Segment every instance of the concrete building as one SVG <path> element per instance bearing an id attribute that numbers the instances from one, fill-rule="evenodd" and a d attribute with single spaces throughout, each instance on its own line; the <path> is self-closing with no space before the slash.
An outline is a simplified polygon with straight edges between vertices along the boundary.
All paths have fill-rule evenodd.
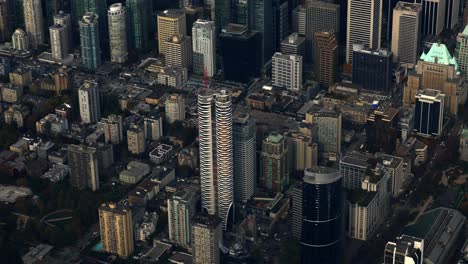
<path id="1" fill-rule="evenodd" d="M 182 247 L 187 248 L 191 245 L 191 218 L 195 215 L 196 209 L 196 203 L 197 201 L 195 193 L 188 189 L 183 189 L 174 193 L 171 197 L 167 199 L 168 221 L 169 236 L 169 240 Z"/>
<path id="2" fill-rule="evenodd" d="M 422 90 L 416 95 L 415 110 L 414 131 L 420 135 L 429 137 L 434 136 L 440 136 L 442 133 L 444 114 L 444 106 L 445 95 L 441 93 L 437 90 L 425 89 L 427 90 Z"/>
<path id="3" fill-rule="evenodd" d="M 182 10 L 170 9 L 171 10 L 166 10 L 158 14 L 157 18 L 158 40 L 159 54 L 166 55 L 166 45 L 167 41 L 175 35 L 179 35 L 186 36 L 186 18 L 185 14 Z"/>
<path id="4" fill-rule="evenodd" d="M 72 88 L 72 72 L 71 68 L 68 68 L 64 66 L 59 68 L 53 74 L 55 86 L 55 91 L 57 95 L 61 95 L 63 90 L 64 91 L 68 90 Z"/>
<path id="5" fill-rule="evenodd" d="M 9 125 L 11 125 L 14 121 L 20 129 L 22 127 L 24 126 L 24 122 L 26 118 L 30 113 L 30 111 L 26 106 L 22 106 L 17 104 L 12 104 L 4 113 L 4 122 Z"/>
<path id="6" fill-rule="evenodd" d="M 305 55 L 306 44 L 305 43 L 305 38 L 301 36 L 296 32 L 294 32 L 282 41 L 280 47 L 280 52 L 285 55 L 299 55 L 304 57 Z"/>
<path id="7" fill-rule="evenodd" d="M 101 115 L 100 110 L 99 96 L 98 85 L 95 81 L 87 81 L 78 89 L 79 103 L 81 123 L 85 124 L 96 123 L 100 119 Z"/>
<path id="8" fill-rule="evenodd" d="M 145 137 L 147 140 L 151 140 L 155 141 L 162 137 L 163 135 L 163 126 L 162 117 L 159 111 L 152 111 L 148 116 L 144 118 L 144 129 Z"/>
<path id="9" fill-rule="evenodd" d="M 422 33 L 424 36 L 429 35 L 438 35 L 442 32 L 445 27 L 446 4 L 446 0 L 423 0 L 422 3 L 423 12 L 424 16 L 422 18 Z"/>
<path id="10" fill-rule="evenodd" d="M 66 27 L 58 24 L 55 24 L 50 27 L 49 26 L 50 40 L 52 58 L 58 61 L 61 61 L 69 55 L 68 53 L 69 49 L 68 44 L 69 46 L 68 37 L 68 32 L 66 31 Z"/>
<path id="11" fill-rule="evenodd" d="M 12 35 L 12 41 L 13 49 L 17 50 L 18 51 L 25 51 L 29 49 L 29 43 L 28 36 L 25 31 L 19 28 L 17 29 L 16 29 Z"/>
<path id="12" fill-rule="evenodd" d="M 289 183 L 289 172 L 288 149 L 285 139 L 282 135 L 276 133 L 272 133 L 262 141 L 262 150 L 260 158 L 260 173 L 258 181 L 258 187 L 274 192 L 282 192 L 286 190 Z"/>
<path id="13" fill-rule="evenodd" d="M 455 56 L 457 59 L 458 64 L 463 75 L 465 80 L 467 80 L 468 72 L 468 26 L 467 24 L 462 32 L 458 33 L 457 40 L 456 52 Z"/>
<path id="14" fill-rule="evenodd" d="M 187 83 L 188 79 L 188 77 L 187 68 L 181 67 L 164 67 L 158 74 L 158 78 L 157 80 L 159 84 L 175 88 L 183 88 L 183 86 Z"/>
<path id="15" fill-rule="evenodd" d="M 171 124 L 175 122 L 176 121 L 184 121 L 186 113 L 185 108 L 185 98 L 181 95 L 177 94 L 173 94 L 169 96 L 169 97 L 165 102 L 165 113 L 166 121 Z"/>
<path id="16" fill-rule="evenodd" d="M 352 76 L 353 83 L 365 89 L 386 92 L 391 88 L 392 82 L 393 67 L 392 52 L 386 49 L 381 49 L 375 50 L 366 48 L 362 45 L 358 44 L 354 44 L 353 47 Z"/>
<path id="17" fill-rule="evenodd" d="M 214 22 L 206 20 L 198 19 L 194 24 L 192 30 L 192 37 L 193 59 L 193 73 L 200 75 L 205 75 L 205 73 L 207 77 L 213 77 L 216 73 L 216 38 Z"/>
<path id="18" fill-rule="evenodd" d="M 133 228 L 132 211 L 128 206 L 112 203 L 104 203 L 99 208 L 99 221 L 101 241 L 103 250 L 108 253 L 113 254 L 125 259 L 129 257 L 133 252 L 134 248 L 133 237 Z"/>
<path id="19" fill-rule="evenodd" d="M 167 39 L 168 40 L 162 44 L 165 45 L 165 58 L 166 66 L 173 67 L 181 67 L 185 68 L 189 70 L 192 68 L 192 52 L 191 41 L 190 37 L 179 34 L 174 35 Z"/>
<path id="20" fill-rule="evenodd" d="M 293 171 L 303 171 L 307 169 L 311 169 L 313 166 L 317 166 L 318 152 L 318 148 L 317 144 L 312 142 L 312 138 L 302 133 L 293 132 L 289 135 L 286 138 L 288 144 L 288 148 L 290 156 L 291 163 L 290 164 L 290 169 Z"/>
<path id="21" fill-rule="evenodd" d="M 24 18 L 25 26 L 25 30 L 27 34 L 29 42 L 29 47 L 33 49 L 37 49 L 39 45 L 45 44 L 45 38 L 44 25 L 45 27 L 41 0 L 24 0 L 23 3 Z"/>
<path id="22" fill-rule="evenodd" d="M 467 86 L 463 84 L 464 79 L 463 75 L 460 71 L 456 58 L 452 57 L 448 49 L 444 44 L 438 43 L 433 43 L 428 53 L 423 52 L 420 57 L 416 67 L 414 71 L 409 71 L 407 84 L 404 88 L 404 95 L 403 100 L 404 106 L 409 106 L 414 105 L 418 91 L 425 89 L 432 89 L 441 91 L 445 96 L 445 109 L 451 114 L 457 114 L 459 106 L 464 104 L 467 98 Z"/>
<path id="23" fill-rule="evenodd" d="M 90 147 L 83 145 L 75 145 L 69 144 L 67 150 L 68 164 L 70 168 L 70 184 L 74 187 L 80 190 L 86 189 L 90 189 L 93 191 L 99 190 L 99 181 L 98 158 L 96 148 Z"/>
<path id="24" fill-rule="evenodd" d="M 100 122 L 102 124 L 102 128 L 104 132 L 105 140 L 106 143 L 116 144 L 120 144 L 124 141 L 123 132 L 123 128 L 122 117 L 123 116 L 111 114 L 113 115 L 110 115 L 106 118 L 102 118 Z"/>
<path id="25" fill-rule="evenodd" d="M 316 78 L 316 80 L 326 87 L 327 87 L 335 82 L 338 69 L 338 42 L 335 33 L 329 32 L 321 31 L 315 33 L 314 40 L 314 71 Z"/>
<path id="26" fill-rule="evenodd" d="M 351 64 L 353 55 L 353 44 L 359 43 L 364 45 L 365 48 L 375 49 L 379 49 L 381 44 L 382 24 L 382 0 L 349 0 L 348 3 L 347 29 L 346 50 L 346 63 Z"/>
<path id="27" fill-rule="evenodd" d="M 65 32 L 66 37 L 65 37 L 67 45 L 68 50 L 66 50 L 67 55 L 68 54 L 72 52 L 71 51 L 74 45 L 73 44 L 73 38 L 72 31 L 73 31 L 71 22 L 71 18 L 70 14 L 67 14 L 62 11 L 59 11 L 53 18 L 54 25 L 59 25 L 63 27 Z"/>
<path id="28" fill-rule="evenodd" d="M 121 63 L 125 63 L 128 59 L 127 33 L 127 22 L 126 20 L 127 16 L 126 9 L 121 3 L 112 4 L 109 8 L 108 13 L 109 37 L 111 60 L 112 62 Z"/>
<path id="29" fill-rule="evenodd" d="M 150 161 L 157 165 L 163 164 L 164 163 L 168 161 L 172 158 L 174 157 L 174 150 L 173 146 L 165 144 L 158 144 L 149 154 Z"/>
<path id="30" fill-rule="evenodd" d="M 396 238 L 395 242 L 388 241 L 386 245 L 384 252 L 384 264 L 423 264 L 424 258 L 424 239 L 417 238 L 405 235 L 401 236 Z"/>
<path id="31" fill-rule="evenodd" d="M 134 125 L 127 129 L 127 140 L 128 148 L 129 152 L 135 155 L 141 154 L 145 152 L 146 150 L 146 146 L 144 130 L 141 126 L 135 125 Z"/>
<path id="32" fill-rule="evenodd" d="M 310 114 L 312 117 L 312 124 L 316 124 L 317 128 L 317 140 L 319 155 L 320 157 L 324 157 L 332 160 L 336 160 L 337 156 L 339 156 L 341 152 L 341 140 L 342 118 L 341 114 L 334 112 L 315 112 Z"/>
<path id="33" fill-rule="evenodd" d="M 192 244 L 193 260 L 192 258 L 194 264 L 204 264 L 208 263 L 215 264 L 220 264 L 220 259 L 219 246 L 222 238 L 221 221 L 218 217 L 210 215 L 196 215 L 192 220 Z"/>
<path id="34" fill-rule="evenodd" d="M 417 60 L 421 30 L 422 8 L 421 4 L 411 3 L 400 1 L 393 10 L 393 20 L 392 33 L 391 50 L 393 53 L 393 61 L 396 62 L 411 64 L 416 65 Z"/>
<path id="35" fill-rule="evenodd" d="M 88 12 L 83 15 L 83 19 L 79 21 L 80 36 L 81 54 L 82 66 L 90 70 L 95 70 L 101 66 L 101 49 L 100 44 L 99 17 L 94 13 Z"/>
<path id="36" fill-rule="evenodd" d="M 120 172 L 119 174 L 119 178 L 120 182 L 127 184 L 135 184 L 137 183 L 146 176 L 150 173 L 150 167 L 148 164 L 140 162 L 134 161 L 132 161 L 127 164 L 126 169 Z"/>
<path id="37" fill-rule="evenodd" d="M 364 178 L 366 170 L 369 166 L 368 161 L 373 158 L 372 154 L 354 151 L 346 153 L 346 155 L 340 159 L 339 164 L 339 168 L 340 172 L 343 176 L 343 187 L 349 190 L 361 189 L 362 182 Z"/>
<path id="38" fill-rule="evenodd" d="M 17 86 L 10 84 L 1 84 L 0 86 L 1 96 L 1 100 L 2 102 L 11 103 L 15 103 L 20 102 L 23 96 L 23 87 L 21 86 Z"/>
<path id="39" fill-rule="evenodd" d="M 293 32 L 297 32 L 300 36 L 305 36 L 306 34 L 306 10 L 304 6 L 300 5 L 293 9 L 292 14 L 292 25 L 291 27 Z"/>
<path id="40" fill-rule="evenodd" d="M 296 55 L 284 55 L 276 51 L 272 58 L 272 84 L 275 86 L 298 92 L 302 89 L 302 69 L 303 67 L 302 56 Z"/>

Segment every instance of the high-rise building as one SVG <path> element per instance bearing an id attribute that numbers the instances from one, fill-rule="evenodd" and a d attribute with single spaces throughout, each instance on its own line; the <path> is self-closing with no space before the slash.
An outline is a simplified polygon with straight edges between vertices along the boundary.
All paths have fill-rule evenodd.
<path id="1" fill-rule="evenodd" d="M 187 248 L 191 243 L 191 218 L 195 215 L 196 209 L 196 202 L 197 202 L 195 194 L 192 191 L 184 189 L 176 192 L 171 197 L 167 199 L 168 220 L 169 238 L 170 240 L 180 246 Z"/>
<path id="2" fill-rule="evenodd" d="M 419 90 L 426 89 L 432 89 L 441 91 L 441 93 L 445 94 L 445 109 L 449 111 L 452 114 L 457 114 L 459 105 L 464 105 L 467 98 L 467 89 L 466 85 L 463 85 L 463 76 L 459 68 L 456 58 L 452 57 L 448 49 L 444 44 L 438 43 L 433 43 L 429 52 L 423 52 L 420 57 L 417 65 L 414 70 L 408 72 L 408 80 L 404 88 L 404 95 L 403 100 L 404 106 L 410 106 L 415 103 L 415 97 Z"/>
<path id="3" fill-rule="evenodd" d="M 12 35 L 12 41 L 13 49 L 21 51 L 30 49 L 29 48 L 29 44 L 28 37 L 25 31 L 19 28 L 17 29 L 16 29 Z"/>
<path id="4" fill-rule="evenodd" d="M 306 36 L 306 8 L 302 5 L 300 5 L 293 9 L 292 14 L 292 23 L 291 27 L 293 32 L 297 32 L 298 34 L 302 36 Z"/>
<path id="5" fill-rule="evenodd" d="M 300 241 L 301 237 L 302 229 L 302 201 L 303 189 L 302 191 L 303 186 L 302 182 L 297 182 L 293 185 L 292 190 L 292 224 L 291 231 L 293 237 L 299 241 Z"/>
<path id="6" fill-rule="evenodd" d="M 182 10 L 170 9 L 171 10 L 166 10 L 158 14 L 157 18 L 158 38 L 158 44 L 159 52 L 162 56 L 166 54 L 166 46 L 167 40 L 171 39 L 175 35 L 181 35 L 186 36 L 186 18 L 185 14 Z"/>
<path id="7" fill-rule="evenodd" d="M 364 48 L 363 45 L 358 44 L 354 44 L 353 47 L 352 74 L 352 79 L 353 83 L 365 89 L 382 91 L 386 92 L 390 87 L 391 89 L 393 68 L 392 52 L 386 49 L 373 50 Z"/>
<path id="8" fill-rule="evenodd" d="M 173 67 L 181 67 L 191 69 L 192 63 L 192 52 L 191 41 L 190 37 L 178 34 L 170 37 L 167 41 L 162 44 L 165 45 L 165 58 L 166 66 Z"/>
<path id="9" fill-rule="evenodd" d="M 464 73 L 465 80 L 467 80 L 468 78 L 468 25 L 464 28 L 463 32 L 458 33 L 457 40 L 456 52 L 455 56 L 457 59 L 458 64 L 460 69 L 462 73 Z"/>
<path id="10" fill-rule="evenodd" d="M 343 262 L 344 222 L 342 218 L 344 214 L 343 206 L 344 202 L 341 184 L 342 180 L 342 176 L 336 169 L 327 167 L 315 167 L 305 171 L 304 174 L 302 192 L 302 215 L 301 238 L 301 263 L 334 263 L 338 264 Z"/>
<path id="11" fill-rule="evenodd" d="M 125 63 L 128 59 L 127 34 L 127 22 L 126 20 L 127 16 L 126 9 L 121 3 L 117 3 L 110 6 L 108 12 L 109 37 L 110 49 L 111 61 L 118 63 Z"/>
<path id="12" fill-rule="evenodd" d="M 42 5 L 41 0 L 24 0 L 23 5 L 24 12 L 25 30 L 28 36 L 30 48 L 37 49 L 39 45 L 43 45 L 45 41 L 44 26 L 44 17 L 42 11 Z"/>
<path id="13" fill-rule="evenodd" d="M 181 95 L 176 94 L 172 94 L 165 102 L 165 113 L 166 121 L 169 123 L 173 123 L 176 121 L 184 121 L 185 119 L 185 100 L 183 96 Z"/>
<path id="14" fill-rule="evenodd" d="M 78 89 L 79 103 L 81 123 L 85 124 L 96 123 L 100 119 L 101 115 L 100 110 L 99 95 L 98 86 L 97 82 L 91 81 L 87 81 Z"/>
<path id="15" fill-rule="evenodd" d="M 254 4 L 254 17 L 253 22 L 252 29 L 258 32 L 261 36 L 262 45 L 261 46 L 261 53 L 260 51 L 261 58 L 260 62 L 262 67 L 269 61 L 273 53 L 273 20 L 272 16 L 273 12 L 273 5 L 272 0 L 256 0 Z"/>
<path id="16" fill-rule="evenodd" d="M 64 67 L 60 67 L 54 72 L 53 77 L 54 77 L 55 89 L 57 95 L 60 95 L 63 91 L 71 89 L 72 85 L 72 77 L 71 68 Z"/>
<path id="17" fill-rule="evenodd" d="M 66 41 L 68 44 L 67 49 L 68 47 L 67 54 L 69 54 L 70 53 L 73 47 L 73 40 L 71 19 L 70 15 L 63 12 L 64 11 L 59 11 L 54 17 L 54 22 L 52 22 L 56 25 L 61 25 L 66 33 Z"/>
<path id="18" fill-rule="evenodd" d="M 4 0 L 1 0 L 0 3 L 0 43 L 2 43 L 8 40 L 11 36 L 11 24 L 9 20 L 9 8 L 8 1 Z"/>
<path id="19" fill-rule="evenodd" d="M 192 220 L 192 245 L 193 257 L 192 259 L 194 264 L 204 264 L 208 263 L 215 264 L 220 264 L 220 258 L 219 247 L 222 236 L 221 225 L 222 227 L 221 221 L 218 217 L 210 215 L 196 215 Z"/>
<path id="20" fill-rule="evenodd" d="M 282 40 L 288 36 L 289 28 L 289 6 L 287 0 L 273 0 L 273 8 L 272 12 L 273 12 L 272 18 L 273 18 L 272 24 L 273 28 L 272 33 L 273 31 L 273 41 L 272 52 L 279 51 Z"/>
<path id="21" fill-rule="evenodd" d="M 123 142 L 124 141 L 123 132 L 123 128 L 122 117 L 123 116 L 111 114 L 113 115 L 110 115 L 106 118 L 102 118 L 100 123 L 102 124 L 102 128 L 104 133 L 105 141 L 107 143 L 115 144 L 119 144 Z"/>
<path id="22" fill-rule="evenodd" d="M 226 230 L 228 223 L 232 221 L 233 213 L 234 191 L 233 166 L 233 151 L 232 128 L 232 106 L 231 93 L 226 90 L 222 90 L 215 94 L 216 146 L 216 165 L 218 201 L 218 216 L 221 218 L 224 230 Z"/>
<path id="23" fill-rule="evenodd" d="M 282 135 L 276 133 L 272 133 L 263 140 L 260 161 L 260 174 L 258 182 L 258 187 L 274 192 L 282 192 L 286 190 L 289 183 L 288 149 L 286 144 L 285 139 Z"/>
<path id="24" fill-rule="evenodd" d="M 312 123 L 317 125 L 317 140 L 319 155 L 320 157 L 324 157 L 332 160 L 336 158 L 340 154 L 341 150 L 341 138 L 342 118 L 341 114 L 334 112 L 315 112 L 311 114 L 312 116 Z"/>
<path id="25" fill-rule="evenodd" d="M 405 235 L 396 238 L 395 242 L 388 241 L 386 245 L 384 252 L 384 264 L 424 264 L 424 240 L 422 239 Z"/>
<path id="26" fill-rule="evenodd" d="M 128 151 L 133 154 L 136 155 L 144 153 L 146 149 L 146 145 L 144 129 L 140 126 L 136 125 L 134 125 L 127 129 L 127 143 Z"/>
<path id="27" fill-rule="evenodd" d="M 212 14 L 212 20 L 214 20 L 215 24 L 215 29 L 218 33 L 231 22 L 231 10 L 232 12 L 231 3 L 233 1 L 227 0 L 211 0 L 212 3 L 211 8 L 214 9 L 214 17 Z"/>
<path id="28" fill-rule="evenodd" d="M 42 6 L 45 7 L 45 16 L 46 20 L 45 21 L 46 25 L 50 25 L 55 24 L 54 21 L 54 16 L 59 13 L 59 11 L 64 9 L 65 5 L 64 7 L 65 2 L 62 0 L 48 0 L 50 1 L 45 1 L 45 5 Z"/>
<path id="29" fill-rule="evenodd" d="M 108 49 L 109 42 L 108 41 L 108 28 L 107 9 L 107 5 L 106 0 L 75 0 L 71 2 L 71 12 L 72 24 L 79 27 L 79 23 L 84 15 L 89 12 L 95 14 L 99 19 L 99 35 L 101 35 L 100 47 L 102 51 L 103 50 Z"/>
<path id="30" fill-rule="evenodd" d="M 439 35 L 445 27 L 445 20 L 446 0 L 423 0 L 422 3 L 423 12 L 422 23 L 422 33 L 424 36 L 429 35 Z"/>
<path id="31" fill-rule="evenodd" d="M 232 23 L 240 24 L 248 26 L 251 26 L 253 23 L 254 1 L 255 0 L 234 0 L 232 12 Z"/>
<path id="32" fill-rule="evenodd" d="M 222 32 L 219 36 L 222 48 L 222 55 L 224 71 L 224 76 L 226 80 L 238 82 L 248 82 L 254 77 L 258 75 L 262 66 L 261 55 L 262 42 L 261 41 L 261 35 L 256 31 L 250 31 L 246 26 L 237 24 L 228 24 L 228 26 L 222 30 Z"/>
<path id="33" fill-rule="evenodd" d="M 282 41 L 281 44 L 280 50 L 282 54 L 290 55 L 299 55 L 304 57 L 305 55 L 305 38 L 301 36 L 296 32 L 294 32 Z"/>
<path id="34" fill-rule="evenodd" d="M 453 29 L 458 22 L 459 16 L 460 4 L 460 0 L 446 0 L 445 15 L 445 28 L 449 29 Z"/>
<path id="35" fill-rule="evenodd" d="M 186 17 L 186 35 L 192 37 L 192 30 L 195 23 L 198 19 L 203 19 L 204 17 L 203 13 L 204 11 L 203 7 L 201 6 L 188 5 L 183 8 L 184 13 L 185 11 Z"/>
<path id="36" fill-rule="evenodd" d="M 400 1 L 393 10 L 393 17 L 392 36 L 391 49 L 393 53 L 393 61 L 396 62 L 412 64 L 416 64 L 418 53 L 421 29 L 422 8 L 421 4 L 411 3 Z"/>
<path id="37" fill-rule="evenodd" d="M 306 54 L 306 61 L 312 61 L 314 57 L 314 38 L 316 32 L 327 31 L 333 33 L 338 34 L 339 30 L 340 21 L 340 11 L 339 6 L 332 3 L 320 1 L 312 0 L 314 1 L 307 1 L 306 4 Z"/>
<path id="38" fill-rule="evenodd" d="M 254 194 L 256 183 L 256 123 L 254 118 L 249 114 L 250 110 L 245 107 L 237 107 L 234 112 L 233 121 L 233 145 L 234 189 L 234 198 L 237 203 L 246 203 Z"/>
<path id="39" fill-rule="evenodd" d="M 143 51 L 147 51 L 152 45 L 153 40 L 151 36 L 151 32 L 150 27 L 152 23 L 151 20 L 151 14 L 152 10 L 147 7 L 151 6 L 149 0 L 126 0 L 126 5 L 128 17 L 128 44 L 129 48 Z"/>
<path id="40" fill-rule="evenodd" d="M 426 89 L 421 91 L 416 95 L 415 110 L 414 131 L 419 134 L 425 136 L 437 136 L 441 135 L 442 131 L 443 122 L 444 114 L 444 106 L 445 95 L 437 90 Z"/>
<path id="41" fill-rule="evenodd" d="M 69 144 L 67 150 L 67 154 L 68 164 L 70 168 L 70 184 L 74 187 L 81 190 L 90 188 L 93 192 L 99 189 L 99 174 L 98 157 L 96 148 L 90 147 L 83 145 L 75 145 Z"/>
<path id="42" fill-rule="evenodd" d="M 349 151 L 345 156 L 340 159 L 339 164 L 339 170 L 343 178 L 343 187 L 349 190 L 357 190 L 361 189 L 361 185 L 365 175 L 366 171 L 369 166 L 368 160 L 372 159 L 374 155 L 367 153 L 353 151 Z"/>
<path id="43" fill-rule="evenodd" d="M 302 71 L 303 65 L 302 56 L 298 55 L 284 55 L 276 51 L 272 58 L 272 84 L 275 86 L 298 92 L 302 89 Z"/>
<path id="44" fill-rule="evenodd" d="M 66 27 L 63 26 L 58 24 L 55 24 L 50 27 L 49 26 L 50 37 L 50 41 L 52 57 L 54 59 L 60 61 L 65 58 L 68 54 L 69 49 L 68 44 L 68 32 L 66 31 Z"/>
<path id="45" fill-rule="evenodd" d="M 99 219 L 101 242 L 103 251 L 113 254 L 125 259 L 129 257 L 133 252 L 134 248 L 132 211 L 128 206 L 114 203 L 103 203 L 99 208 Z"/>
<path id="46" fill-rule="evenodd" d="M 201 89 L 198 94 L 198 115 L 199 137 L 199 149 L 200 171 L 201 195 L 201 203 L 202 209 L 211 215 L 215 215 L 217 211 L 217 200 L 215 172 L 214 166 L 215 166 L 213 159 L 213 151 L 214 147 L 213 138 L 212 109 L 213 91 L 206 89 Z"/>
<path id="47" fill-rule="evenodd" d="M 193 66 L 193 70 L 195 74 L 201 75 L 205 75 L 209 77 L 213 77 L 216 73 L 216 54 L 215 50 L 216 46 L 216 34 L 214 24 L 212 21 L 198 19 L 194 24 L 192 30 Z"/>
<path id="48" fill-rule="evenodd" d="M 148 116 L 144 118 L 144 129 L 145 137 L 147 140 L 151 140 L 155 141 L 162 137 L 163 135 L 163 125 L 161 113 L 158 111 L 152 111 Z"/>
<path id="49" fill-rule="evenodd" d="M 100 35 L 98 17 L 97 15 L 93 13 L 87 12 L 79 22 L 80 35 L 81 53 L 81 58 L 83 66 L 91 70 L 96 70 L 101 64 L 101 60 Z"/>
<path id="50" fill-rule="evenodd" d="M 317 165 L 318 151 L 317 144 L 312 142 L 312 138 L 302 133 L 293 132 L 288 135 L 286 139 L 287 141 L 290 158 L 290 167 L 291 171 L 303 171 Z"/>
<path id="51" fill-rule="evenodd" d="M 348 3 L 347 29 L 346 50 L 346 63 L 352 64 L 353 50 L 353 44 L 359 43 L 364 45 L 365 48 L 375 49 L 379 49 L 381 44 L 382 22 L 382 0 L 349 0 Z"/>
<path id="52" fill-rule="evenodd" d="M 336 34 L 331 32 L 321 31 L 323 32 L 316 32 L 314 38 L 314 71 L 316 78 L 316 80 L 326 87 L 327 87 L 335 82 L 338 69 L 338 42 L 336 38 Z"/>

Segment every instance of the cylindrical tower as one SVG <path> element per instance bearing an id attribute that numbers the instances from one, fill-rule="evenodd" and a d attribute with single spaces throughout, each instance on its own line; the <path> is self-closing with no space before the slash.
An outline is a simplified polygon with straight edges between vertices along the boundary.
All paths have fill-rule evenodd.
<path id="1" fill-rule="evenodd" d="M 213 94 L 211 90 L 203 89 L 198 92 L 198 114 L 199 136 L 199 149 L 200 171 L 201 191 L 202 209 L 212 215 L 216 215 L 217 209 L 215 183 L 213 157 L 213 142 L 212 119 L 212 104 Z"/>
<path id="2" fill-rule="evenodd" d="M 232 134 L 232 108 L 231 93 L 225 90 L 221 90 L 215 97 L 216 115 L 216 151 L 217 171 L 218 193 L 218 213 L 223 223 L 223 229 L 225 230 L 227 226 L 233 201 L 233 157 Z"/>
<path id="3" fill-rule="evenodd" d="M 341 257 L 343 237 L 344 231 L 342 219 L 343 196 L 342 191 L 342 177 L 337 169 L 326 167 L 313 167 L 315 168 L 305 170 L 302 197 L 302 233 L 301 237 L 302 251 L 302 263 L 341 263 Z"/>
<path id="4" fill-rule="evenodd" d="M 123 63 L 127 61 L 128 57 L 127 40 L 126 25 L 126 10 L 121 3 L 112 4 L 109 8 L 108 13 L 109 35 L 110 45 L 111 61 L 118 63 Z"/>

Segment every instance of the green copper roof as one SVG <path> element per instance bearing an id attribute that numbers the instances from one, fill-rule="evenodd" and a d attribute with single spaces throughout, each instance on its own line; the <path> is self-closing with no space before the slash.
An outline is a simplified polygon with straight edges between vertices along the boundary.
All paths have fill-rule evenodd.
<path id="1" fill-rule="evenodd" d="M 467 36 L 468 36 L 468 25 L 466 27 L 465 25 L 464 31 L 463 29 L 462 35 Z"/>
<path id="2" fill-rule="evenodd" d="M 430 62 L 439 64 L 448 65 L 453 65 L 458 74 L 458 64 L 456 60 L 452 57 L 447 48 L 446 45 L 439 43 L 433 43 L 431 48 L 428 53 L 423 52 L 420 58 L 422 60 L 426 62 Z"/>
<path id="3" fill-rule="evenodd" d="M 468 139 L 468 129 L 466 128 L 462 130 L 462 138 L 466 139 L 467 137 Z"/>

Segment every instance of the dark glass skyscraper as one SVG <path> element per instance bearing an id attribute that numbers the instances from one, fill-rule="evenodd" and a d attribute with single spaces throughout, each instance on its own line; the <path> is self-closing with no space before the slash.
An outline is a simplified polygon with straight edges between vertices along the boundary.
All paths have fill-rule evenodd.
<path id="1" fill-rule="evenodd" d="M 437 90 L 427 89 L 421 91 L 416 95 L 414 128 L 415 132 L 424 136 L 436 136 L 441 134 L 442 130 L 444 110 L 444 101 L 445 95 L 441 93 Z"/>
<path id="2" fill-rule="evenodd" d="M 141 50 L 145 51 L 151 48 L 152 44 L 155 40 L 152 39 L 150 34 L 151 32 L 150 28 L 152 23 L 151 20 L 152 15 L 151 14 L 150 1 L 146 0 L 127 0 L 126 5 L 128 17 L 128 32 L 127 32 L 129 48 L 132 49 Z"/>
<path id="3" fill-rule="evenodd" d="M 301 259 L 302 264 L 319 263 L 323 263 L 330 264 L 337 263 L 342 263 L 342 257 L 344 233 L 343 216 L 343 204 L 342 177 L 337 169 L 326 167 L 315 167 L 304 171 L 302 195 L 302 221 L 301 244 L 302 248 Z"/>
<path id="4" fill-rule="evenodd" d="M 353 49 L 352 74 L 352 79 L 353 83 L 361 86 L 365 89 L 384 91 L 385 92 L 390 88 L 392 79 L 392 66 L 393 60 L 391 51 L 384 49 L 372 50 L 363 48 L 363 46 L 358 44 L 354 44 Z"/>
<path id="5" fill-rule="evenodd" d="M 254 8 L 254 15 L 253 24 L 251 28 L 259 32 L 262 38 L 262 42 L 261 57 L 262 66 L 272 58 L 273 52 L 273 20 L 272 16 L 273 12 L 273 5 L 272 0 L 256 0 Z"/>

